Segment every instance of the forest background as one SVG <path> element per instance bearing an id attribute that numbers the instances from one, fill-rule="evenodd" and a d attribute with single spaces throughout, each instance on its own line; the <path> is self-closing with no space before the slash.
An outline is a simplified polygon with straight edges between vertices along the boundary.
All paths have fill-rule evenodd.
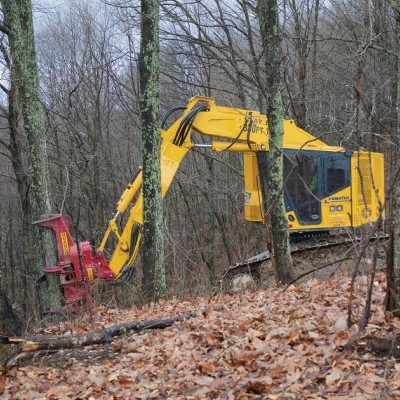
<path id="1" fill-rule="evenodd" d="M 140 11 L 137 1 L 71 1 L 55 3 L 34 3 L 37 51 L 43 104 L 46 111 L 46 132 L 54 212 L 71 214 L 76 234 L 98 244 L 120 195 L 141 164 L 140 143 L 138 69 Z M 345 1 L 285 0 L 280 4 L 283 39 L 283 72 L 285 117 L 295 120 L 298 125 L 330 144 L 385 153 L 388 192 L 397 169 L 397 63 L 396 16 L 388 2 L 383 0 Z M 186 104 L 191 97 L 198 94 L 215 97 L 220 105 L 265 111 L 265 75 L 256 1 L 237 0 L 177 1 L 161 1 L 161 102 L 163 111 Z M 184 161 L 164 203 L 165 263 L 169 294 L 179 297 L 210 293 L 212 280 L 227 266 L 266 249 L 262 226 L 245 222 L 243 215 L 244 193 L 241 155 L 204 153 L 195 151 Z M 1 285 L 22 316 L 29 317 L 37 296 L 35 283 L 37 278 L 23 263 L 24 250 L 21 239 L 26 221 L 21 221 L 21 198 L 17 187 L 7 120 L 8 73 L 4 66 L 1 87 L 3 91 L 0 111 L 2 128 L 0 132 L 0 209 L 1 227 L 0 235 Z M 135 301 L 137 290 L 134 282 L 124 287 L 97 291 L 106 301 L 125 306 Z M 3 57 L 8 52 L 2 47 Z"/>

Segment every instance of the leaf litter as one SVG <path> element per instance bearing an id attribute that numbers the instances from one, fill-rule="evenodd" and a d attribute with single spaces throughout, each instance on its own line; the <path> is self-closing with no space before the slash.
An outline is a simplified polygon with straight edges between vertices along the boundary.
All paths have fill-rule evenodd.
<path id="1" fill-rule="evenodd" d="M 162 301 L 145 307 L 119 310 L 99 307 L 94 321 L 84 320 L 69 321 L 47 328 L 46 333 L 57 335 L 85 334 L 120 322 L 166 318 L 190 311 L 196 312 L 197 317 L 181 322 L 163 330 L 145 331 L 116 339 L 113 343 L 41 355 L 3 373 L 0 380 L 1 399 L 265 399 L 400 399 L 400 367 L 392 350 L 398 345 L 393 339 L 400 330 L 400 321 L 384 313 L 385 277 L 380 273 L 375 281 L 370 324 L 352 349 L 343 350 L 343 346 L 357 333 L 357 326 L 347 327 L 346 321 L 350 279 L 345 277 L 325 280 L 314 279 L 290 288 L 284 293 L 279 289 L 234 294 L 227 293 L 208 298 Z M 366 277 L 357 278 L 356 296 L 353 300 L 353 316 L 360 318 L 365 301 Z M 382 347 L 381 342 L 387 340 L 393 345 Z M 379 352 L 374 351 L 374 344 L 379 347 Z"/>

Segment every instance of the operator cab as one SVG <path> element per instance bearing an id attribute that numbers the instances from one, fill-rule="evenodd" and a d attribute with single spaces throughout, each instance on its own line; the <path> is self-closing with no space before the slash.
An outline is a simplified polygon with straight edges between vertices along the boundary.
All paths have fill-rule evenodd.
<path id="1" fill-rule="evenodd" d="M 293 214 L 301 225 L 316 225 L 322 222 L 321 200 L 333 195 L 350 185 L 350 155 L 345 153 L 335 152 L 305 151 L 285 150 L 284 155 L 284 177 L 285 181 L 284 192 L 285 204 L 286 212 Z"/>

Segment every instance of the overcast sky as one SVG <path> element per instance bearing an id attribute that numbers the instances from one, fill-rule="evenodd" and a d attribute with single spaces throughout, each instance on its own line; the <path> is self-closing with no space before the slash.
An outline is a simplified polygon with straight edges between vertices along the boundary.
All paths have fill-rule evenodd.
<path id="1" fill-rule="evenodd" d="M 45 23 L 47 18 L 51 18 L 52 13 L 58 13 L 62 11 L 64 5 L 68 3 L 68 0 L 32 0 L 33 14 L 35 25 L 35 30 L 40 30 L 43 23 Z"/>

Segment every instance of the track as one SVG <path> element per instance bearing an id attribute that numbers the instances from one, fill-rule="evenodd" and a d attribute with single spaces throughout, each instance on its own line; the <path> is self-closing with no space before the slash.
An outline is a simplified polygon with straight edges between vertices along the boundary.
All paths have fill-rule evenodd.
<path id="1" fill-rule="evenodd" d="M 232 289 L 232 283 L 235 278 L 241 276 L 247 276 L 259 282 L 261 279 L 261 264 L 271 259 L 269 251 L 265 251 L 244 261 L 235 264 L 227 268 L 220 281 L 222 290 L 227 290 Z M 307 252 L 316 251 L 347 245 L 350 246 L 360 242 L 365 238 L 359 237 L 349 237 L 349 235 L 336 235 L 323 238 L 313 238 L 305 240 L 299 243 L 291 243 L 290 246 L 292 256 Z M 371 241 L 378 240 L 383 240 L 387 239 L 387 235 L 381 234 L 370 238 Z"/>

